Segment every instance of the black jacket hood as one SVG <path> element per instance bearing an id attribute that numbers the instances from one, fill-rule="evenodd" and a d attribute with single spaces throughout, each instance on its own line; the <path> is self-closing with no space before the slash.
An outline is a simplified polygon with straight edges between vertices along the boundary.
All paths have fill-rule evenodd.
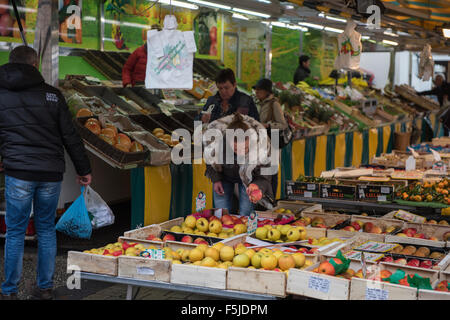
<path id="1" fill-rule="evenodd" d="M 39 85 L 45 82 L 41 74 L 38 69 L 31 65 L 25 64 L 11 63 L 0 66 L 0 88 L 4 88 L 8 90 L 17 91 L 34 87 Z"/>

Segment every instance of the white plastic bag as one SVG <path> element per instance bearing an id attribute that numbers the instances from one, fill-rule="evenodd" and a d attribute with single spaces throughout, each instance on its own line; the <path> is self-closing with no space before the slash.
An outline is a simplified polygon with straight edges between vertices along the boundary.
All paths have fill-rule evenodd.
<path id="1" fill-rule="evenodd" d="M 338 47 L 339 51 L 335 61 L 335 69 L 357 70 L 360 66 L 360 60 L 362 49 L 361 36 L 362 35 L 355 30 L 356 24 L 353 20 L 349 20 L 345 29 L 344 32 L 338 35 Z"/>
<path id="2" fill-rule="evenodd" d="M 89 214 L 91 218 L 92 228 L 96 229 L 110 225 L 114 223 L 115 219 L 114 215 L 112 211 L 103 199 L 89 186 L 87 186 L 85 194 L 85 200 L 87 209 Z"/>

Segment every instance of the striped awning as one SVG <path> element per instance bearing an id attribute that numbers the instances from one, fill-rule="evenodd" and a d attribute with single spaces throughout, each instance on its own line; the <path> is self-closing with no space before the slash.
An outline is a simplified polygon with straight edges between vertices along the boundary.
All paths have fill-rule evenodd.
<path id="1" fill-rule="evenodd" d="M 405 8 L 417 10 L 423 13 L 429 14 L 429 18 L 420 18 L 412 16 L 405 15 L 401 15 L 397 16 L 400 20 L 417 24 L 421 24 L 422 21 L 431 26 L 440 26 L 446 23 L 450 23 L 450 0 L 404 0 L 400 1 L 396 0 L 382 0 L 383 3 L 388 4 L 394 5 L 400 8 Z"/>

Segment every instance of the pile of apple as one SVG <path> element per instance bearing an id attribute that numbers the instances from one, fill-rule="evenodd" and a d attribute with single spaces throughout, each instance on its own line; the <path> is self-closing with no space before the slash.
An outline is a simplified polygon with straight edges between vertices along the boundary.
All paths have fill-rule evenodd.
<path id="1" fill-rule="evenodd" d="M 293 212 L 289 209 L 281 208 L 279 208 L 273 211 L 274 213 L 287 214 L 293 214 Z"/>
<path id="2" fill-rule="evenodd" d="M 204 244 L 200 244 L 194 249 L 179 249 L 174 251 L 169 248 L 165 248 L 166 254 L 166 259 L 170 260 L 175 264 L 181 264 L 181 263 L 207 267 L 213 267 L 225 269 L 229 267 L 239 267 L 253 269 L 274 270 L 272 271 L 287 272 L 291 268 L 304 268 L 311 265 L 302 252 L 288 253 L 284 252 L 279 249 L 258 248 L 254 249 L 248 248 L 249 244 L 238 244 L 234 247 L 228 246 L 219 241 L 211 247 Z"/>
<path id="3" fill-rule="evenodd" d="M 353 277 L 363 278 L 363 274 L 362 269 L 359 270 L 355 272 L 353 269 L 349 268 L 345 271 L 339 274 L 336 274 L 336 271 L 334 266 L 333 265 L 330 261 L 331 259 L 334 263 L 338 264 L 342 264 L 343 263 L 341 259 L 337 258 L 332 258 L 327 260 L 320 263 L 318 267 L 313 269 L 312 272 L 322 274 L 339 277 L 340 278 L 344 278 L 349 280 Z"/>
<path id="4" fill-rule="evenodd" d="M 322 237 L 318 239 L 312 238 L 308 238 L 308 244 L 311 244 L 309 245 L 320 247 L 330 244 L 330 243 L 339 242 L 343 243 L 344 241 L 344 240 L 337 238 L 331 239 L 326 237 Z"/>
<path id="5" fill-rule="evenodd" d="M 197 237 L 195 238 L 189 235 L 186 235 L 182 237 L 181 242 L 187 243 L 204 244 L 208 244 L 208 243 L 205 239 L 201 237 Z M 176 241 L 176 239 L 174 235 L 170 234 L 166 234 L 162 239 L 159 237 L 154 236 L 156 235 L 149 235 L 146 239 L 146 240 L 162 242 L 171 241 Z"/>
<path id="6" fill-rule="evenodd" d="M 437 264 L 433 264 L 432 260 L 421 260 L 423 261 L 416 259 L 407 259 L 403 258 L 395 259 L 390 256 L 386 256 L 388 257 L 384 257 L 381 261 L 386 262 L 395 263 L 397 264 L 410 266 L 429 269 L 434 268 L 438 265 Z"/>
<path id="7" fill-rule="evenodd" d="M 399 233 L 395 235 L 397 236 L 404 237 L 411 237 L 423 239 L 436 241 L 440 241 L 437 237 L 433 236 L 429 237 L 423 233 L 419 233 L 416 228 L 408 228 L 403 230 Z M 450 231 L 449 231 L 445 233 L 444 234 L 442 238 L 441 241 L 450 241 Z"/>
<path id="8" fill-rule="evenodd" d="M 362 221 L 358 220 L 357 221 L 353 221 L 350 225 L 343 228 L 342 230 L 354 232 L 360 231 L 368 233 L 381 234 L 387 234 L 392 232 L 396 229 L 394 226 L 390 226 L 384 229 L 384 230 L 380 227 L 371 222 L 369 222 L 363 223 Z"/>
<path id="9" fill-rule="evenodd" d="M 248 232 L 247 231 L 246 221 L 247 217 L 237 217 L 229 215 L 223 215 L 221 219 L 213 215 L 208 218 L 193 214 L 186 217 L 180 226 L 174 226 L 169 230 L 172 232 L 220 238 L 227 238 Z M 226 228 L 225 226 L 230 227 L 232 228 Z M 190 242 L 188 241 L 182 241 L 185 242 Z M 189 240 L 189 238 L 185 239 Z"/>
<path id="10" fill-rule="evenodd" d="M 450 292 L 450 282 L 446 281 L 448 280 L 444 280 L 442 281 L 436 286 L 435 290 L 438 291 L 446 292 Z"/>
<path id="11" fill-rule="evenodd" d="M 306 231 L 305 227 L 300 226 L 284 225 L 278 225 L 274 227 L 271 225 L 265 225 L 262 227 L 258 227 L 256 230 L 255 235 L 257 239 L 265 241 L 280 242 L 290 242 L 302 240 L 306 240 Z"/>
<path id="12" fill-rule="evenodd" d="M 117 242 L 113 244 L 107 244 L 106 246 L 83 251 L 85 253 L 87 253 L 108 256 L 114 256 L 116 257 L 124 255 L 127 256 L 138 256 L 143 251 L 147 249 L 141 244 L 130 242 Z M 150 249 L 158 249 L 151 245 Z"/>
<path id="13" fill-rule="evenodd" d="M 306 227 L 306 226 L 318 228 L 327 228 L 325 221 L 322 217 L 316 217 L 312 218 L 308 217 L 303 217 L 293 223 L 291 224 L 297 226 L 302 226 Z"/>
<path id="14" fill-rule="evenodd" d="M 262 227 L 266 225 L 276 226 L 277 225 L 284 225 L 289 224 L 294 225 L 290 222 L 292 222 L 296 219 L 295 218 L 294 216 L 287 216 L 289 217 L 284 217 L 273 219 L 259 219 L 258 222 L 257 226 L 260 227 Z"/>

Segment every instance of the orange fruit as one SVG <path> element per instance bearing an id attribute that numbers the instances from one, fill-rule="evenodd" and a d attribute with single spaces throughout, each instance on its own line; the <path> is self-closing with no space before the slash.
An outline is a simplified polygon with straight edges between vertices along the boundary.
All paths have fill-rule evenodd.
<path id="1" fill-rule="evenodd" d="M 77 118 L 82 117 L 89 117 L 93 116 L 93 114 L 90 109 L 85 108 L 81 108 L 80 111 L 79 109 L 76 115 Z"/>

